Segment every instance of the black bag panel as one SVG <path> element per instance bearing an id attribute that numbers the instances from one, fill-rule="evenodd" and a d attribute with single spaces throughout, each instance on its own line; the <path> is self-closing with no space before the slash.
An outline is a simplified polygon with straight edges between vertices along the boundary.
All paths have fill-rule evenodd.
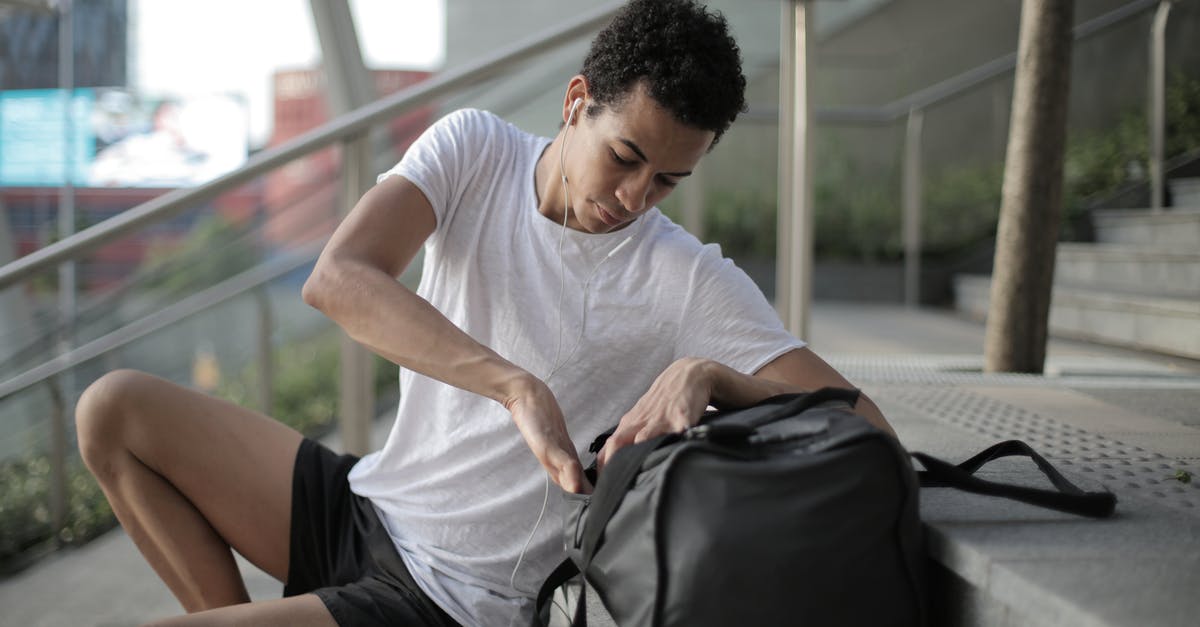
<path id="1" fill-rule="evenodd" d="M 651 625 L 657 598 L 659 594 L 660 577 L 654 565 L 659 564 L 655 512 L 661 508 L 660 500 L 663 483 L 658 479 L 670 465 L 666 461 L 676 450 L 668 447 L 654 452 L 642 466 L 643 470 L 625 494 L 620 506 L 613 514 L 606 526 L 597 549 L 587 567 L 586 576 L 617 625 Z M 578 564 L 582 564 L 581 547 L 568 548 L 568 556 Z"/>
<path id="2" fill-rule="evenodd" d="M 861 438 L 846 447 L 805 456 L 782 454 L 749 461 L 715 447 L 696 446 L 678 457 L 667 480 L 666 499 L 660 504 L 662 563 L 670 565 L 658 620 L 619 624 L 674 625 L 792 625 L 799 616 L 814 625 L 915 625 L 921 611 L 909 587 L 895 585 L 911 576 L 904 555 L 895 542 L 904 502 L 916 487 L 904 477 L 893 453 L 877 448 L 890 446 L 880 436 Z M 713 513 L 711 520 L 696 520 L 694 513 Z"/>

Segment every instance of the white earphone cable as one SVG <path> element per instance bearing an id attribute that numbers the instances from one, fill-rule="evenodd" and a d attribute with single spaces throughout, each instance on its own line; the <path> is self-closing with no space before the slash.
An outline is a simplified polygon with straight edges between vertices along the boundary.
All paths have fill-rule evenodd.
<path id="1" fill-rule="evenodd" d="M 564 216 L 558 244 L 558 254 L 560 265 L 560 285 L 557 312 L 557 324 L 555 356 L 549 373 L 544 380 L 547 385 L 559 370 L 570 362 L 581 344 L 586 326 L 587 314 L 587 298 L 591 283 L 603 264 L 629 243 L 640 233 L 644 220 L 640 221 L 635 233 L 625 238 L 594 266 L 584 284 L 582 299 L 582 311 L 579 331 L 571 350 L 565 359 L 560 363 L 562 344 L 563 301 L 565 290 L 565 263 L 563 253 L 563 248 L 570 210 L 568 181 L 565 172 L 565 153 L 567 134 L 570 130 L 576 111 L 582 100 L 578 98 L 573 104 L 564 130 L 559 156 L 560 173 L 564 199 Z M 510 587 L 515 588 L 515 578 L 524 557 L 544 517 L 548 505 L 549 487 L 549 475 L 544 473 L 544 488 L 543 503 L 536 521 L 520 553 L 510 576 Z"/>

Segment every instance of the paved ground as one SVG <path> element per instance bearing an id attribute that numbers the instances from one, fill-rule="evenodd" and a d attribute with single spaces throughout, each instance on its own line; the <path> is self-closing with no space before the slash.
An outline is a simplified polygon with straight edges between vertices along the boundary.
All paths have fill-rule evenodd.
<path id="1" fill-rule="evenodd" d="M 957 460 L 997 440 L 1017 437 L 1029 441 L 1087 487 L 1106 486 L 1121 499 L 1116 519 L 1097 523 L 992 500 L 928 490 L 922 493 L 924 517 L 931 523 L 931 552 L 950 571 L 958 605 L 938 608 L 945 624 L 1021 625 L 1194 625 L 1200 602 L 1200 480 L 1186 485 L 1170 479 L 1178 469 L 1200 474 L 1200 363 L 1076 342 L 1052 341 L 1048 353 L 1047 376 L 981 375 L 983 326 L 946 312 L 877 306 L 824 304 L 816 306 L 812 328 L 813 348 L 860 385 L 882 406 L 907 446 Z M 122 627 L 178 612 L 178 607 L 121 531 L 115 531 L 84 547 L 61 552 L 0 583 L 0 625 L 29 627 L 66 625 Z M 280 585 L 253 567 L 244 565 L 248 586 L 255 600 L 278 597 Z M 1000 463 L 991 475 L 1008 480 L 1038 480 L 1024 465 Z"/>

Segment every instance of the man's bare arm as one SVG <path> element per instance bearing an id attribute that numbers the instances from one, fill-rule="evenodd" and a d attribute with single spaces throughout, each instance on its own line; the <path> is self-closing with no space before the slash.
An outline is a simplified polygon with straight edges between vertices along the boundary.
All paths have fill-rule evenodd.
<path id="1" fill-rule="evenodd" d="M 555 481 L 570 491 L 582 491 L 587 487 L 558 405 L 548 387 L 539 379 L 478 342 L 453 324 L 428 302 L 396 281 L 437 225 L 435 214 L 424 194 L 406 178 L 389 177 L 366 193 L 332 236 L 302 291 L 305 302 L 323 312 L 357 341 L 402 367 L 502 403 L 510 412 L 527 443 Z"/>
<path id="2" fill-rule="evenodd" d="M 727 405 L 738 407 L 748 406 L 776 394 L 811 391 L 824 387 L 835 387 L 850 388 L 855 387 L 835 369 L 807 347 L 790 351 L 772 361 L 751 376 L 746 375 L 719 364 L 712 365 L 712 397 L 714 406 Z M 878 407 L 870 398 L 863 393 L 854 409 L 875 426 L 895 437 L 895 432 Z"/>

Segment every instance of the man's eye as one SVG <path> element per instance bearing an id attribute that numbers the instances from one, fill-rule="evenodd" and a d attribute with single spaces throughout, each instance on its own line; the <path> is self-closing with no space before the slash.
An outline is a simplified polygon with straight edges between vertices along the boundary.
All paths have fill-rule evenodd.
<path id="1" fill-rule="evenodd" d="M 613 160 L 619 164 L 624 165 L 634 165 L 636 162 L 622 158 L 615 150 L 610 149 L 610 154 Z"/>
<path id="2" fill-rule="evenodd" d="M 660 183 L 669 188 L 673 188 L 677 186 L 680 181 L 666 177 L 659 177 Z"/>

